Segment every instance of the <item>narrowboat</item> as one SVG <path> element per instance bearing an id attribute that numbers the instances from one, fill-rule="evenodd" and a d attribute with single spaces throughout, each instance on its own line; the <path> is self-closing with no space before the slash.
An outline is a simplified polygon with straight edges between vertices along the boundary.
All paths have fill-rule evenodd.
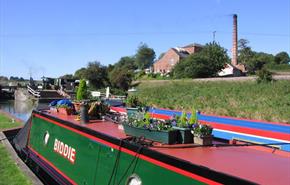
<path id="1" fill-rule="evenodd" d="M 214 140 L 213 146 L 200 146 L 185 144 L 168 145 L 157 143 L 153 145 L 143 140 L 126 135 L 118 123 L 106 118 L 101 120 L 91 120 L 86 124 L 82 123 L 73 115 L 64 115 L 48 110 L 34 110 L 30 119 L 27 123 L 19 132 L 13 141 L 15 148 L 27 163 L 35 168 L 44 172 L 54 180 L 50 184 L 76 184 L 91 185 L 95 184 L 106 185 L 158 185 L 182 185 L 207 184 L 290 184 L 290 153 L 286 151 L 260 146 L 231 145 L 225 140 Z"/>

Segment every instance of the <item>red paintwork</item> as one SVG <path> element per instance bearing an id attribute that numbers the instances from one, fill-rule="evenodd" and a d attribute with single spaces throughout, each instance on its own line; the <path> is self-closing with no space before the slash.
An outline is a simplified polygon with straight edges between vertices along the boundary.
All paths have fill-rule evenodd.
<path id="1" fill-rule="evenodd" d="M 258 150 L 253 147 L 242 147 L 203 147 L 181 149 L 165 148 L 157 148 L 151 147 L 151 149 L 189 162 L 195 164 L 204 166 L 211 169 L 238 177 L 262 184 L 290 184 L 290 153 L 283 155 L 277 155 L 273 149 L 273 152 Z M 95 130 L 120 139 L 127 137 L 122 130 L 118 128 L 118 125 L 107 121 L 91 121 L 91 123 L 82 126 Z M 145 160 L 168 169 L 196 179 L 192 174 L 181 169 L 160 162 L 143 155 L 138 156 Z M 53 121 L 53 123 L 69 129 L 84 136 L 95 140 L 118 150 L 118 146 L 80 131 L 63 125 Z M 50 115 L 69 121 L 75 124 L 81 125 L 78 121 L 75 120 L 75 116 L 63 116 L 51 113 Z M 129 150 L 122 148 L 122 151 L 134 156 L 136 154 Z M 199 176 L 197 178 L 203 178 L 203 180 L 209 180 Z"/>

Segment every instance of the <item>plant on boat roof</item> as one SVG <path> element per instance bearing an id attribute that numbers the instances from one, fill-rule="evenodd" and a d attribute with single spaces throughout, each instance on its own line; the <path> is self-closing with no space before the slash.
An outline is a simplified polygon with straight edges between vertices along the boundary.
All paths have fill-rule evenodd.
<path id="1" fill-rule="evenodd" d="M 177 122 L 177 126 L 183 128 L 187 127 L 188 124 L 186 123 L 188 122 L 187 119 L 187 114 L 183 111 L 180 117 Z"/>
<path id="2" fill-rule="evenodd" d="M 149 112 L 138 112 L 136 113 L 135 113 L 126 120 L 125 119 L 124 124 L 127 124 L 133 127 L 137 127 L 146 129 L 162 131 L 160 130 L 167 130 L 171 129 L 171 125 L 170 122 L 162 120 L 160 120 L 152 118 L 151 117 Z"/>
<path id="3" fill-rule="evenodd" d="M 79 87 L 77 89 L 77 100 L 81 100 L 86 99 L 88 94 L 87 93 L 87 88 L 86 81 L 83 79 L 81 79 L 79 85 Z"/>
<path id="4" fill-rule="evenodd" d="M 189 124 L 191 125 L 196 124 L 198 120 L 197 117 L 197 113 L 195 108 L 193 107 L 192 106 L 191 118 L 190 116 Z"/>
<path id="5" fill-rule="evenodd" d="M 62 108 L 71 109 L 72 107 L 66 104 L 59 104 L 61 105 L 57 105 L 56 108 Z"/>
<path id="6" fill-rule="evenodd" d="M 139 107 L 143 106 L 143 104 L 139 99 L 137 96 L 133 95 L 129 96 L 128 96 L 125 103 L 126 103 L 126 106 L 131 107 Z"/>
<path id="7" fill-rule="evenodd" d="M 202 124 L 196 123 L 198 124 L 194 124 L 194 126 L 192 132 L 195 136 L 202 137 L 210 136 L 212 135 L 212 131 L 213 129 L 210 125 Z"/>

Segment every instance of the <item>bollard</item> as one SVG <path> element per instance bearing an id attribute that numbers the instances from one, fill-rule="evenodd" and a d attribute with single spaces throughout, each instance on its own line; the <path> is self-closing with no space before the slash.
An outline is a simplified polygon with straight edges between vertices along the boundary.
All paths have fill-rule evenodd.
<path id="1" fill-rule="evenodd" d="M 87 103 L 82 103 L 80 106 L 80 120 L 81 124 L 85 124 L 90 122 L 89 121 L 88 108 Z"/>

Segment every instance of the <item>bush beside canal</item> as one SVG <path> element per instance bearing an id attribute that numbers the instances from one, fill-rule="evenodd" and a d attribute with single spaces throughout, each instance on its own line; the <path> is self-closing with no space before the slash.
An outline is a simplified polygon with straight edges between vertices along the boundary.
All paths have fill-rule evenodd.
<path id="1" fill-rule="evenodd" d="M 284 80 L 278 81 L 271 83 L 262 83 L 258 84 L 253 81 L 242 82 L 242 81 L 229 82 L 225 81 L 207 82 L 195 82 L 190 80 L 169 81 L 143 81 L 139 86 L 137 95 L 142 102 L 146 102 L 147 105 L 163 108 L 191 111 L 192 106 L 207 114 L 212 114 L 252 119 L 264 120 L 278 122 L 290 123 L 290 80 Z"/>

